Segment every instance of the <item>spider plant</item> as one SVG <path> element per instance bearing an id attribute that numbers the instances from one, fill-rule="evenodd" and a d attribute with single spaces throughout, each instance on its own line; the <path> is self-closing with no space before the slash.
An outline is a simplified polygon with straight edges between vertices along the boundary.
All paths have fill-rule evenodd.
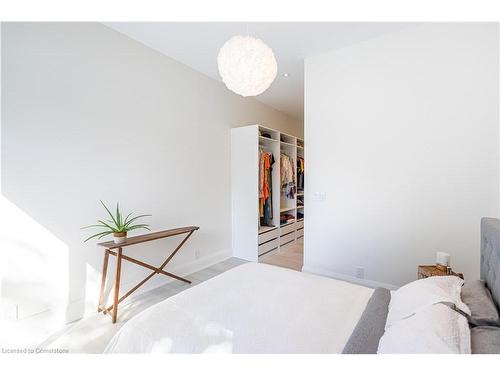
<path id="1" fill-rule="evenodd" d="M 119 203 L 116 204 L 116 212 L 114 216 L 101 199 L 101 203 L 109 215 L 110 219 L 102 220 L 98 220 L 98 224 L 91 225 L 83 227 L 80 229 L 95 228 L 100 228 L 102 231 L 87 238 L 84 242 L 96 237 L 100 239 L 105 236 L 111 234 L 115 235 L 115 243 L 117 238 L 125 239 L 127 232 L 138 229 L 145 229 L 150 230 L 149 225 L 147 224 L 140 224 L 134 223 L 137 219 L 151 215 L 148 214 L 131 217 L 133 213 L 128 214 L 125 219 L 119 208 Z"/>

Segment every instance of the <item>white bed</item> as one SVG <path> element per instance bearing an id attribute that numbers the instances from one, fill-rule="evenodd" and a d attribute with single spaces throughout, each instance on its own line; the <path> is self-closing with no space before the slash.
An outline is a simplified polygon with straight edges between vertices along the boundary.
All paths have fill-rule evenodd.
<path id="1" fill-rule="evenodd" d="M 341 281 L 258 263 L 248 263 L 228 271 L 192 288 L 186 290 L 146 310 L 126 323 L 108 345 L 105 353 L 208 353 L 213 352 L 236 353 L 341 353 L 373 293 L 373 289 Z"/>
<path id="2" fill-rule="evenodd" d="M 392 293 L 382 288 L 373 289 L 341 281 L 263 264 L 249 263 L 235 268 L 149 308 L 126 323 L 110 342 L 105 353 L 344 353 L 348 354 L 363 353 L 500 353 L 500 314 L 497 308 L 500 302 L 500 219 L 483 218 L 481 225 L 481 272 L 484 282 L 472 282 L 464 288 L 464 281 L 456 276 L 440 276 L 417 280 L 403 286 Z"/>

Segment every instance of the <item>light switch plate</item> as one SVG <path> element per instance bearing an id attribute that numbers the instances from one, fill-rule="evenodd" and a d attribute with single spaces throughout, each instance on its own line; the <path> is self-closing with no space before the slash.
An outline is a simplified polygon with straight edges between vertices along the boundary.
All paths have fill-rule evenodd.
<path id="1" fill-rule="evenodd" d="M 326 199 L 326 192 L 314 192 L 313 197 L 313 201 L 325 201 Z"/>

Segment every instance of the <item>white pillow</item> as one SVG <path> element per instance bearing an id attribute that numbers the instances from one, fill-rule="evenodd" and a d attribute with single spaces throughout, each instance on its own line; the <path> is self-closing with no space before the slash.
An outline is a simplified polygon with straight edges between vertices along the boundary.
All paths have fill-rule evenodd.
<path id="1" fill-rule="evenodd" d="M 387 329 L 396 322 L 406 318 L 416 313 L 423 308 L 442 302 L 452 304 L 467 315 L 471 314 L 470 310 L 466 304 L 461 299 L 461 288 L 464 282 L 462 279 L 456 276 L 436 276 L 418 280 L 405 285 L 394 292 L 391 298 L 388 315 L 385 328 Z"/>
<path id="2" fill-rule="evenodd" d="M 383 354 L 471 354 L 471 346 L 470 331 L 467 319 L 461 314 L 447 306 L 442 304 L 435 304 L 437 305 L 427 306 L 409 318 L 398 321 L 388 328 L 380 340 L 377 353 Z"/>

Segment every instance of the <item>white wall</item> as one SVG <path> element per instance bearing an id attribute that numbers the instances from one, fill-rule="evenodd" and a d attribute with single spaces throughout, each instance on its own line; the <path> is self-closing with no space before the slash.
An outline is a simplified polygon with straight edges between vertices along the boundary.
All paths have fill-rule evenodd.
<path id="1" fill-rule="evenodd" d="M 305 252 L 304 269 L 348 278 L 354 276 L 357 267 L 365 268 L 365 279 L 397 286 L 415 279 L 417 265 L 434 263 L 436 250 L 452 253 L 452 267 L 464 272 L 467 279 L 477 278 L 479 274 L 479 223 L 482 216 L 499 216 L 499 73 L 497 24 L 444 24 L 425 24 L 307 59 L 305 63 L 305 126 L 307 177 Z M 326 192 L 326 201 L 316 200 L 314 192 Z"/>
<path id="2" fill-rule="evenodd" d="M 244 99 L 228 91 L 223 85 L 100 24 L 86 23 L 61 24 L 57 23 L 3 24 L 2 36 L 3 70 L 2 165 L 3 193 L 6 199 L 19 209 L 19 214 L 31 218 L 38 231 L 45 230 L 48 238 L 60 240 L 57 258 L 47 264 L 42 263 L 56 253 L 44 238 L 33 238 L 30 227 L 22 228 L 21 238 L 9 238 L 10 249 L 1 250 L 40 260 L 22 268 L 22 264 L 12 267 L 10 286 L 30 289 L 37 280 L 29 277 L 29 271 L 44 271 L 45 278 L 39 288 L 43 296 L 56 285 L 68 285 L 68 320 L 80 317 L 85 307 L 95 311 L 103 252 L 92 242 L 83 244 L 83 239 L 91 232 L 78 229 L 105 216 L 98 199 L 113 204 L 119 200 L 124 210 L 154 215 L 148 221 L 154 230 L 190 225 L 202 227 L 167 268 L 185 274 L 231 255 L 230 146 L 230 127 L 259 123 L 294 134 L 301 134 L 301 123 L 252 99 Z M 159 265 L 174 244 L 173 240 L 127 249 L 125 253 Z M 147 272 L 127 263 L 122 280 L 126 288 L 141 280 Z M 167 278 L 157 277 L 156 282 L 166 282 Z"/>

